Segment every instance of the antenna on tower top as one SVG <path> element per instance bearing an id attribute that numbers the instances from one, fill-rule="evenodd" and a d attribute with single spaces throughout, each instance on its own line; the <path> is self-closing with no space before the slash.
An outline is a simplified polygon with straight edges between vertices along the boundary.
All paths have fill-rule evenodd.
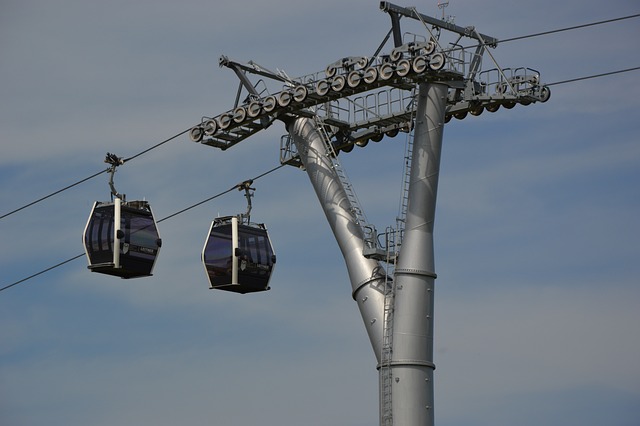
<path id="1" fill-rule="evenodd" d="M 449 6 L 449 1 L 447 0 L 445 1 L 439 0 L 437 4 L 438 8 L 442 10 L 442 20 L 449 23 L 453 23 L 454 19 L 454 17 L 449 15 L 445 17 L 445 8 Z"/>

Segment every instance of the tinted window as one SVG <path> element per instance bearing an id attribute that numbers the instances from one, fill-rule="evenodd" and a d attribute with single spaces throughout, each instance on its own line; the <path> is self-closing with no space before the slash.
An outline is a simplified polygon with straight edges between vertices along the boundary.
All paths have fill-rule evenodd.
<path id="1" fill-rule="evenodd" d="M 146 257 L 152 257 L 156 255 L 158 246 L 157 242 L 159 237 L 154 221 L 152 216 L 143 212 L 123 212 L 122 219 L 121 228 L 124 232 L 125 236 L 124 242 L 130 245 L 130 253 L 135 256 Z"/>
<path id="2" fill-rule="evenodd" d="M 211 281 L 212 285 L 230 284 L 231 269 L 232 265 L 232 250 L 231 225 L 224 225 L 213 228 L 207 241 L 203 255 L 203 260 Z M 222 279 L 216 277 L 227 277 Z"/>
<path id="3" fill-rule="evenodd" d="M 111 250 L 113 238 L 113 206 L 108 206 L 104 207 L 98 207 L 93 211 L 85 237 L 85 243 L 88 249 L 94 252 Z"/>

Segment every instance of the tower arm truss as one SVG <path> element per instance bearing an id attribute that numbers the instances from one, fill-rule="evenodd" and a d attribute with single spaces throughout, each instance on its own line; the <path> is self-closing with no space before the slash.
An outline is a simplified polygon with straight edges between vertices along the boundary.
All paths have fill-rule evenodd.
<path id="1" fill-rule="evenodd" d="M 411 131 L 416 107 L 415 88 L 421 83 L 441 83 L 448 87 L 445 121 L 452 118 L 463 119 L 469 114 L 479 116 L 484 110 L 495 112 L 501 107 L 509 109 L 518 104 L 527 105 L 548 100 L 550 95 L 548 87 L 543 84 L 537 71 L 530 68 L 500 68 L 489 49 L 497 46 L 498 39 L 478 32 L 473 26 L 463 27 L 419 13 L 413 8 L 402 7 L 382 1 L 379 8 L 390 15 L 392 27 L 373 56 L 351 56 L 342 58 L 328 64 L 324 70 L 296 78 L 289 77 L 283 70 L 273 71 L 254 62 L 242 63 L 223 55 L 219 60 L 219 66 L 231 69 L 241 81 L 233 108 L 214 117 L 202 117 L 201 122 L 191 129 L 190 136 L 193 141 L 225 150 L 270 126 L 275 120 L 288 121 L 298 117 L 319 118 L 333 143 L 335 152 L 350 152 L 354 146 L 364 147 L 370 141 L 380 141 L 383 137 Z M 297 166 L 302 165 L 294 145 L 287 138 L 281 141 L 281 163 Z M 421 22 L 427 34 L 401 34 L 400 23 L 403 17 Z M 464 36 L 478 41 L 473 47 L 463 47 L 458 43 Z M 495 67 L 483 70 L 483 58 L 487 54 Z M 389 53 L 381 53 L 392 33 L 393 45 Z M 455 40 L 445 43 L 446 34 Z"/>
<path id="2" fill-rule="evenodd" d="M 393 22 L 399 22 L 399 20 L 394 17 L 406 17 L 418 20 L 436 27 L 464 36 L 475 39 L 492 47 L 496 47 L 498 42 L 496 38 L 482 34 L 477 33 L 474 27 L 461 27 L 452 23 L 435 18 L 419 13 L 413 8 L 402 7 L 385 1 L 380 1 L 380 8 L 381 10 L 390 14 Z"/>

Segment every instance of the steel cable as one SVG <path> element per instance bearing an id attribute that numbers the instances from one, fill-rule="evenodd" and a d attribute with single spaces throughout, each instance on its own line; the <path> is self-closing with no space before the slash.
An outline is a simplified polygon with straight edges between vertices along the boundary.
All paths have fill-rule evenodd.
<path id="1" fill-rule="evenodd" d="M 10 284 L 0 288 L 0 292 L 33 278 L 71 262 L 84 256 L 86 254 L 82 253 L 75 256 L 40 271 Z M 201 201 L 158 220 L 157 223 L 160 223 L 183 213 L 221 196 L 226 194 L 238 188 L 238 184 L 213 196 Z M 285 166 L 281 164 L 251 179 L 254 181 L 259 179 Z"/>
<path id="2" fill-rule="evenodd" d="M 104 173 L 108 172 L 110 167 L 94 174 L 56 191 L 13 210 L 0 216 L 0 220 L 16 213 L 36 204 L 74 187 L 94 178 Z M 127 162 L 138 157 L 171 141 L 188 132 L 190 128 L 177 134 L 161 142 L 154 145 L 135 155 L 124 160 L 124 162 Z"/>

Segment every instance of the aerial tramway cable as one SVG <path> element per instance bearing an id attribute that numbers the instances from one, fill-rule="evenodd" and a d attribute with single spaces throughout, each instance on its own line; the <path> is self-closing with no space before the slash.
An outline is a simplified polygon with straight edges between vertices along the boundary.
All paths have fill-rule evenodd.
<path id="1" fill-rule="evenodd" d="M 640 17 L 640 13 L 590 23 L 561 28 L 527 35 L 508 38 L 499 41 L 499 43 L 503 43 L 521 40 L 546 35 L 578 29 Z M 0 220 L 12 215 L 29 207 L 74 187 L 107 172 L 110 169 L 105 169 L 49 194 L 4 214 L 0 216 Z M 133 156 L 126 159 L 125 162 L 136 158 L 192 130 L 194 128 L 189 128 Z M 555 85 L 598 77 L 636 70 L 640 69 L 637 67 L 623 70 L 579 78 L 548 84 L 547 86 Z M 380 52 L 391 34 L 391 29 L 385 39 L 376 52 L 374 56 Z M 328 91 L 330 85 L 326 84 L 326 90 Z M 273 107 L 277 103 L 274 98 Z M 246 112 L 251 115 L 251 111 Z M 365 72 L 365 80 L 367 79 Z"/>
<path id="2" fill-rule="evenodd" d="M 5 218 L 38 203 L 83 183 L 110 171 L 110 168 L 107 168 L 65 187 L 51 193 L 47 195 L 15 209 L 0 216 L 0 220 Z M 142 151 L 141 152 L 123 160 L 123 164 L 145 154 L 150 151 L 159 147 L 189 132 L 192 129 L 188 129 L 181 132 Z"/>
<path id="3" fill-rule="evenodd" d="M 584 24 L 515 37 L 499 40 L 499 43 L 511 42 L 530 38 L 589 27 L 609 23 L 640 17 L 640 13 L 631 15 Z M 0 220 L 5 218 L 83 183 L 111 170 L 107 168 L 91 175 L 72 184 L 60 189 L 4 214 L 0 216 Z M 640 66 L 625 69 L 570 79 L 547 84 L 547 86 L 557 85 L 618 74 L 633 71 L 640 70 Z M 36 273 L 1 288 L 0 291 L 2 291 L 40 275 L 79 258 L 85 254 L 80 254 Z M 236 185 L 232 188 L 170 215 L 157 221 L 159 223 L 189 210 L 214 199 L 236 189 Z M 140 156 L 173 140 L 182 135 L 191 131 L 191 127 L 135 155 L 124 160 L 125 163 Z M 258 176 L 254 180 L 272 172 L 284 166 L 280 165 Z M 332 86 L 327 84 L 327 90 Z M 367 78 L 366 72 L 364 78 Z"/>
<path id="4" fill-rule="evenodd" d="M 564 84 L 579 81 L 613 75 L 633 71 L 640 70 L 640 67 L 633 67 L 631 68 L 593 75 L 580 77 L 556 82 L 548 84 L 548 86 Z M 86 254 L 82 253 L 64 261 L 1 288 L 0 291 L 2 291 L 52 270 L 64 265 L 85 255 Z M 236 189 L 236 186 L 229 189 L 172 214 L 156 222 L 159 223 L 192 209 Z M 77 185 L 108 171 L 110 169 L 106 169 L 100 172 L 59 191 L 14 211 L 0 217 L 0 219 L 16 212 L 65 190 Z M 168 139 L 133 157 L 126 160 L 132 159 L 171 140 L 172 139 L 189 131 L 190 129 Z M 254 180 L 258 179 L 284 166 L 280 165 L 252 179 Z"/>
<path id="5" fill-rule="evenodd" d="M 497 41 L 500 43 L 503 43 L 541 36 L 546 35 L 589 27 L 603 24 L 615 22 L 628 19 L 636 18 L 640 17 L 640 13 L 637 14 L 629 15 L 617 18 L 610 19 L 579 25 L 552 30 L 521 36 L 514 37 L 501 40 Z"/>
<path id="6" fill-rule="evenodd" d="M 0 291 L 2 291 L 22 283 L 59 267 L 85 256 L 85 252 L 51 266 L 31 275 L 14 282 L 1 288 Z M 219 197 L 237 189 L 238 185 L 235 185 L 228 189 L 208 198 L 158 220 L 156 223 L 160 223 L 172 218 Z M 257 180 L 282 168 L 284 164 L 275 167 L 252 178 L 253 181 Z"/>
<path id="7" fill-rule="evenodd" d="M 640 66 L 634 67 L 621 70 L 614 71 L 603 73 L 587 76 L 570 79 L 556 82 L 547 84 L 545 85 L 550 86 L 563 84 L 580 81 L 607 76 L 628 72 L 633 71 L 640 70 Z"/>

